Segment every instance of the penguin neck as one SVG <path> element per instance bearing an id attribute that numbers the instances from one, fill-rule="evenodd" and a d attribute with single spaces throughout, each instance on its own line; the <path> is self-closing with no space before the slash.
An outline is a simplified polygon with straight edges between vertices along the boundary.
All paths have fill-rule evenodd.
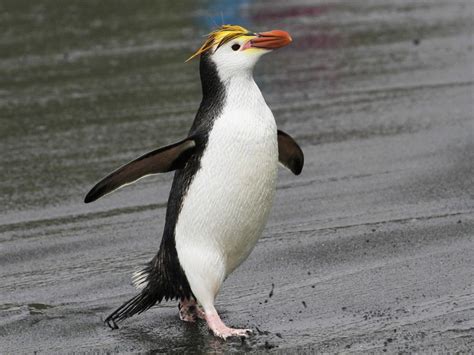
<path id="1" fill-rule="evenodd" d="M 193 132 L 200 127 L 209 127 L 213 122 L 221 113 L 224 107 L 235 106 L 235 109 L 244 108 L 253 109 L 266 104 L 260 91 L 253 78 L 253 72 L 251 70 L 228 76 L 223 75 L 218 69 L 207 53 L 201 54 L 200 66 L 200 71 L 202 90 L 202 100 L 195 120 L 192 129 Z"/>
<path id="2" fill-rule="evenodd" d="M 246 112 L 260 117 L 260 111 L 266 111 L 267 105 L 260 90 L 254 80 L 252 74 L 248 75 L 240 75 L 230 78 L 224 83 L 226 92 L 228 93 L 225 104 L 225 108 L 226 112 Z"/>
<path id="3" fill-rule="evenodd" d="M 232 88 L 232 95 L 236 90 L 240 94 L 248 93 L 249 95 L 254 94 L 253 92 L 256 88 L 259 92 L 253 77 L 253 69 L 242 70 L 242 71 L 229 73 L 223 70 L 220 71 L 207 53 L 202 55 L 200 63 L 200 73 L 202 88 L 203 101 L 214 100 L 216 99 L 216 94 L 220 94 L 220 90 L 225 89 L 223 90 L 230 93 L 229 89 Z M 251 93 L 247 90 L 252 88 Z"/>
<path id="4" fill-rule="evenodd" d="M 266 109 L 267 106 L 262 94 L 253 77 L 253 72 L 251 70 L 244 72 L 234 73 L 234 75 L 227 77 L 223 82 L 227 94 L 225 104 L 226 110 L 233 111 L 241 111 L 258 112 Z"/>
<path id="5" fill-rule="evenodd" d="M 260 106 L 267 106 L 260 91 L 253 77 L 253 67 L 245 68 L 237 68 L 222 67 L 224 68 L 216 67 L 217 75 L 223 86 L 226 94 L 225 105 L 226 109 L 244 110 L 242 109 L 253 110 Z"/>

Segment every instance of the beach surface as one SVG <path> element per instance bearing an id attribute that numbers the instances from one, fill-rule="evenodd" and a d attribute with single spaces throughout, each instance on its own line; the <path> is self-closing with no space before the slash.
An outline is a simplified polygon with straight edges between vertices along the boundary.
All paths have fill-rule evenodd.
<path id="1" fill-rule="evenodd" d="M 65 353 L 77 351 L 156 353 L 163 352 L 235 352 L 250 351 L 374 353 L 468 353 L 474 348 L 474 103 L 473 1 L 426 1 L 265 1 L 254 4 L 248 1 L 101 1 L 8 0 L 0 2 L 0 315 L 0 353 Z M 166 302 L 121 323 L 118 331 L 107 328 L 102 319 L 137 292 L 131 284 L 131 274 L 154 256 L 160 243 L 172 173 L 151 176 L 88 205 L 82 203 L 86 193 L 102 176 L 139 155 L 185 137 L 201 99 L 197 60 L 183 63 L 200 45 L 203 37 L 221 19 L 257 30 L 284 29 L 291 33 L 294 43 L 261 59 L 254 75 L 281 129 L 294 136 L 305 152 L 305 168 L 299 177 L 281 168 L 274 206 L 267 226 L 253 253 L 226 281 L 217 300 L 217 309 L 229 325 L 254 329 L 253 337 L 224 342 L 210 335 L 204 323 L 186 324 L 179 320 L 176 302 Z"/>

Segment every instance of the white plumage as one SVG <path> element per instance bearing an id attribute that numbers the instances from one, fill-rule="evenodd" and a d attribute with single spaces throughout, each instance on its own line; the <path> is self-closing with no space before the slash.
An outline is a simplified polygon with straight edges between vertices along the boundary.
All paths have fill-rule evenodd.
<path id="1" fill-rule="evenodd" d="M 179 259 L 193 292 L 205 310 L 213 306 L 215 297 L 225 279 L 250 253 L 260 236 L 266 222 L 272 204 L 276 183 L 278 160 L 277 130 L 274 118 L 251 75 L 235 77 L 225 82 L 227 97 L 222 113 L 215 121 L 209 136 L 208 144 L 201 159 L 201 166 L 188 189 L 175 230 L 176 246 Z"/>

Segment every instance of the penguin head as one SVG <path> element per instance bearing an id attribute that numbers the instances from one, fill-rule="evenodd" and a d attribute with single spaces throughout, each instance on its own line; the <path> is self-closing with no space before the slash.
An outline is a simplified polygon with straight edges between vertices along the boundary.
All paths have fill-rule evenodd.
<path id="1" fill-rule="evenodd" d="M 229 25 L 224 25 L 209 34 L 205 42 L 187 61 L 199 55 L 204 55 L 215 64 L 220 75 L 228 78 L 237 75 L 244 75 L 252 71 L 256 63 L 262 55 L 287 45 L 292 41 L 291 37 L 286 31 L 274 30 L 266 32 L 256 33 L 251 32 L 241 26 Z"/>

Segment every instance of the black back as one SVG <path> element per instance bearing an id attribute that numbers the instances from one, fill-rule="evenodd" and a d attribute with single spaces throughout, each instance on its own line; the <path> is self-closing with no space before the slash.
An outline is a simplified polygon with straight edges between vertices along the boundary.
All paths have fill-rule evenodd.
<path id="1" fill-rule="evenodd" d="M 189 298 L 193 296 L 190 286 L 178 258 L 175 242 L 175 227 L 188 189 L 196 173 L 200 168 L 200 162 L 207 145 L 209 134 L 212 129 L 215 119 L 221 114 L 226 98 L 225 87 L 218 75 L 217 69 L 207 52 L 201 55 L 200 66 L 200 72 L 202 87 L 202 101 L 189 133 L 197 142 L 196 151 L 188 160 L 184 168 L 176 170 L 168 201 L 164 231 L 159 251 L 143 271 L 147 276 L 145 281 L 146 285 L 139 294 L 124 304 L 110 315 L 105 321 L 111 328 L 117 328 L 116 323 L 135 314 L 143 312 L 164 299 L 180 299 Z"/>

